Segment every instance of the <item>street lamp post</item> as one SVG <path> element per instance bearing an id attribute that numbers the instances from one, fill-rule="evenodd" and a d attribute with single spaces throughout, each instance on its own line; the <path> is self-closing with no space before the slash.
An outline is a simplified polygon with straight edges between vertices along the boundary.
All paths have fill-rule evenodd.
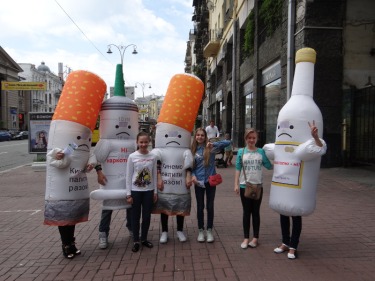
<path id="1" fill-rule="evenodd" d="M 117 64 L 116 69 L 116 75 L 114 91 L 114 96 L 125 96 L 125 84 L 123 72 L 123 65 L 124 55 L 127 48 L 131 46 L 133 47 L 133 51 L 132 54 L 137 54 L 137 47 L 135 44 L 131 44 L 127 45 L 126 46 L 122 45 L 109 44 L 107 54 L 112 54 L 113 53 L 111 49 L 112 46 L 118 49 L 119 52 L 121 57 L 121 64 Z"/>
<path id="2" fill-rule="evenodd" d="M 143 104 L 141 111 L 142 109 L 142 118 L 145 122 L 147 117 L 148 120 L 148 113 L 149 113 L 147 109 L 148 109 L 149 102 L 148 100 L 147 104 Z M 141 86 L 143 95 L 143 99 L 144 97 L 144 90 L 147 85 L 148 85 L 150 89 L 151 87 L 151 83 L 147 83 L 141 82 L 143 83 L 137 82 L 135 84 L 135 88 L 137 88 L 137 85 Z M 146 111 L 146 112 L 143 111 L 147 110 Z"/>
<path id="3" fill-rule="evenodd" d="M 153 88 L 151 87 L 151 83 L 147 83 L 141 82 L 143 83 L 137 82 L 135 83 L 135 87 L 136 89 L 138 84 L 139 85 L 142 87 L 143 99 L 144 97 L 144 90 L 145 86 L 149 85 L 149 88 Z"/>

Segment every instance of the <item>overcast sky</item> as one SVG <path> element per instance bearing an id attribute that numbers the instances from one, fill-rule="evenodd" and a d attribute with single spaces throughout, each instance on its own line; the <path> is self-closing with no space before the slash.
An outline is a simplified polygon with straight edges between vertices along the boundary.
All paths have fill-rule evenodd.
<path id="1" fill-rule="evenodd" d="M 17 63 L 33 63 L 37 68 L 43 60 L 53 73 L 58 74 L 58 63 L 63 62 L 65 72 L 69 67 L 73 70 L 87 70 L 95 73 L 105 80 L 109 91 L 109 87 L 114 85 L 116 64 L 121 62 L 120 52 L 116 48 L 112 48 L 113 55 L 106 54 L 108 44 L 124 45 L 137 44 L 138 55 L 132 55 L 132 46 L 126 49 L 124 57 L 124 74 L 126 86 L 134 86 L 135 82 L 144 83 L 151 83 L 152 88 L 145 87 L 145 96 L 153 94 L 164 96 L 171 77 L 175 74 L 184 72 L 184 62 L 189 32 L 193 27 L 192 17 L 193 11 L 192 0 L 15 0 L 2 0 L 0 11 L 0 44 Z M 136 97 L 142 97 L 142 87 L 137 87 L 136 92 Z"/>

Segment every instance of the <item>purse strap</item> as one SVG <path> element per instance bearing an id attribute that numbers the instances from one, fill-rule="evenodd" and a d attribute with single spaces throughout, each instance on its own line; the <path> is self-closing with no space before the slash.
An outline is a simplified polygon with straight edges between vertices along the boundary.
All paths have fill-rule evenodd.
<path id="1" fill-rule="evenodd" d="M 242 167 L 245 180 L 245 182 L 247 182 L 246 175 L 244 167 L 244 159 L 243 159 L 245 151 L 245 147 L 243 148 L 242 161 Z"/>

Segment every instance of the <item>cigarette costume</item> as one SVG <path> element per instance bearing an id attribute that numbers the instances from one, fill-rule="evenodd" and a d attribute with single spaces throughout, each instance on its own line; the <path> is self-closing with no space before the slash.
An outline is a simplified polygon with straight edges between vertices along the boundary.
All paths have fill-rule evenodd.
<path id="1" fill-rule="evenodd" d="M 276 140 L 275 144 L 268 144 L 263 147 L 269 159 L 274 160 L 274 170 L 272 180 L 270 198 L 269 204 L 272 209 L 281 214 L 287 216 L 306 216 L 310 214 L 314 211 L 316 202 L 316 192 L 321 156 L 325 153 L 327 148 L 325 142 L 321 138 L 323 127 L 323 123 L 322 114 L 313 99 L 314 65 L 316 58 L 316 54 L 314 50 L 310 48 L 303 48 L 296 52 L 296 67 L 291 98 L 288 101 L 279 112 L 277 123 Z M 311 131 L 307 122 L 311 122 L 315 122 L 323 147 L 317 146 L 311 135 Z"/>
<path id="2" fill-rule="evenodd" d="M 45 202 L 45 217 L 44 224 L 58 226 L 74 225 L 77 223 L 87 221 L 89 213 L 89 191 L 87 178 L 85 170 L 90 157 L 91 135 L 95 125 L 104 95 L 106 91 L 106 84 L 101 78 L 94 74 L 86 71 L 75 71 L 70 73 L 65 84 L 50 125 L 49 138 L 47 153 L 46 187 Z M 64 151 L 65 155 L 62 160 L 56 160 L 56 153 L 60 151 Z M 92 163 L 96 163 L 93 158 Z"/>
<path id="3" fill-rule="evenodd" d="M 163 103 L 156 127 L 155 148 L 152 153 L 156 154 L 161 162 L 161 174 L 164 185 L 163 191 L 158 190 L 158 199 L 153 213 L 163 213 L 167 215 L 180 215 L 185 216 L 190 214 L 191 206 L 191 197 L 190 190 L 186 188 L 186 169 L 192 167 L 193 161 L 193 157 L 190 149 L 191 139 L 191 135 L 203 94 L 204 86 L 201 80 L 197 77 L 187 73 L 174 75 L 171 80 Z"/>
<path id="4" fill-rule="evenodd" d="M 138 108 L 135 102 L 125 96 L 125 90 L 121 91 L 115 91 L 115 95 L 103 102 L 100 114 L 100 139 L 95 147 L 94 152 L 97 160 L 102 166 L 103 172 L 107 179 L 107 182 L 105 186 L 100 185 L 100 189 L 93 191 L 90 195 L 92 199 L 99 200 L 103 200 L 103 210 L 108 210 L 127 209 L 132 206 L 126 202 L 126 168 L 129 155 L 136 150 L 136 138 L 138 131 Z M 120 76 L 116 75 L 116 82 Z M 122 73 L 119 75 L 122 77 Z"/>

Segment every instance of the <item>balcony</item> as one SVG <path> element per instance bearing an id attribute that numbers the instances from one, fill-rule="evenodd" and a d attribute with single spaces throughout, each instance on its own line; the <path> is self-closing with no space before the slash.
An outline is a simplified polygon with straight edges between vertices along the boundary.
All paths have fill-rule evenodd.
<path id="1" fill-rule="evenodd" d="M 220 49 L 220 41 L 222 37 L 222 29 L 218 29 L 220 30 L 210 30 L 210 34 L 209 41 L 205 47 L 204 46 L 203 54 L 205 58 L 213 57 L 217 55 Z"/>

